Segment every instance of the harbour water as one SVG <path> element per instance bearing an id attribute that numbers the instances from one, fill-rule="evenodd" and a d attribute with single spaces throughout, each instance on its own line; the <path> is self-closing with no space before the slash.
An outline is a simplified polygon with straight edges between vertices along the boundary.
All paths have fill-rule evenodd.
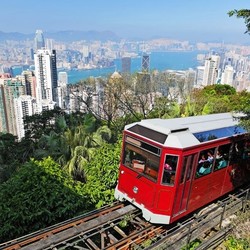
<path id="1" fill-rule="evenodd" d="M 197 55 L 205 52 L 197 51 L 183 51 L 181 52 L 152 52 L 149 54 L 150 58 L 150 70 L 157 70 L 161 71 L 169 69 L 170 70 L 186 70 L 190 68 L 194 69 L 200 64 L 197 60 Z M 121 59 L 114 59 L 114 67 L 106 68 L 102 68 L 83 70 L 65 70 L 68 75 L 68 82 L 71 84 L 77 83 L 78 81 L 92 77 L 102 77 L 107 76 L 111 74 L 115 71 L 121 71 Z M 131 58 L 131 73 L 137 72 L 141 71 L 142 57 Z M 22 67 L 15 67 L 11 69 L 14 76 L 21 73 L 24 68 Z"/>
<path id="2" fill-rule="evenodd" d="M 194 69 L 200 64 L 197 60 L 197 55 L 203 52 L 199 51 L 189 51 L 185 52 L 154 52 L 150 53 L 150 71 L 155 69 L 161 71 L 169 69 L 172 70 L 186 70 L 190 68 Z M 79 81 L 93 76 L 93 77 L 106 76 L 113 73 L 116 70 L 121 72 L 121 59 L 115 59 L 114 62 L 115 66 L 108 68 L 93 69 L 87 70 L 70 70 L 66 71 L 68 75 L 68 81 L 71 85 Z M 131 73 L 141 71 L 141 65 L 142 61 L 141 57 L 131 58 Z"/>

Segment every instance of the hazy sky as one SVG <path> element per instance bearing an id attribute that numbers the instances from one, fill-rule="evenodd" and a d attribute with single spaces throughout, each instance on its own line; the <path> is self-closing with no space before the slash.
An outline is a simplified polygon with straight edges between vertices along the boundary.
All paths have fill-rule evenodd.
<path id="1" fill-rule="evenodd" d="M 0 19 L 0 31 L 9 32 L 34 33 L 36 29 L 41 29 L 44 31 L 79 30 L 85 31 L 92 30 L 102 31 L 107 30 L 113 31 L 119 36 L 123 38 L 145 38 L 158 37 L 175 38 L 184 40 L 207 41 L 221 41 L 243 43 L 250 42 L 250 36 L 243 33 L 246 29 L 243 19 L 238 19 L 234 17 L 228 17 L 227 12 L 233 9 L 250 8 L 250 0 L 0 0 L 0 6 L 1 10 Z"/>

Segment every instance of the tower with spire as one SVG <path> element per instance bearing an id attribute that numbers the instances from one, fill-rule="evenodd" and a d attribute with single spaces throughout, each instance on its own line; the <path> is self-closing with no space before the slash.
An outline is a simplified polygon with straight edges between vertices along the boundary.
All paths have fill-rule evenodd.
<path id="1" fill-rule="evenodd" d="M 36 30 L 36 32 L 34 42 L 34 50 L 36 51 L 40 49 L 44 49 L 45 47 L 45 42 L 43 34 L 43 31 L 41 30 Z"/>

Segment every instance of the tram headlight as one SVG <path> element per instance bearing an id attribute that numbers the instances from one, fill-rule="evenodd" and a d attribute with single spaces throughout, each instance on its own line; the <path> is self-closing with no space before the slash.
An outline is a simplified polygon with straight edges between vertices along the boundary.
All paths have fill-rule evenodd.
<path id="1" fill-rule="evenodd" d="M 139 189 L 137 189 L 139 188 L 135 186 L 133 187 L 133 191 L 136 195 L 137 194 Z"/>

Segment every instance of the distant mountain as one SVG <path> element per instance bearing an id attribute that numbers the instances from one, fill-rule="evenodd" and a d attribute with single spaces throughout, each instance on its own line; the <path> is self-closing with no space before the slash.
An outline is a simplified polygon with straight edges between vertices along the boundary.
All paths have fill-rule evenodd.
<path id="1" fill-rule="evenodd" d="M 16 32 L 10 32 L 8 33 L 0 31 L 0 41 L 11 40 L 22 41 L 20 40 L 33 39 L 34 37 L 34 33 L 33 35 L 29 34 L 24 34 Z"/>
<path id="2" fill-rule="evenodd" d="M 103 32 L 95 31 L 74 31 L 72 30 L 70 31 L 47 32 L 44 32 L 44 37 L 48 39 L 54 39 L 58 41 L 67 42 L 77 41 L 82 40 L 91 41 L 95 40 L 106 41 L 108 40 L 117 41 L 121 39 L 114 33 L 110 31 L 101 31 Z M 20 40 L 34 39 L 35 35 L 35 31 L 33 34 L 26 34 L 15 32 L 8 32 L 10 33 L 0 31 L 0 41 L 11 40 L 22 41 Z"/>

